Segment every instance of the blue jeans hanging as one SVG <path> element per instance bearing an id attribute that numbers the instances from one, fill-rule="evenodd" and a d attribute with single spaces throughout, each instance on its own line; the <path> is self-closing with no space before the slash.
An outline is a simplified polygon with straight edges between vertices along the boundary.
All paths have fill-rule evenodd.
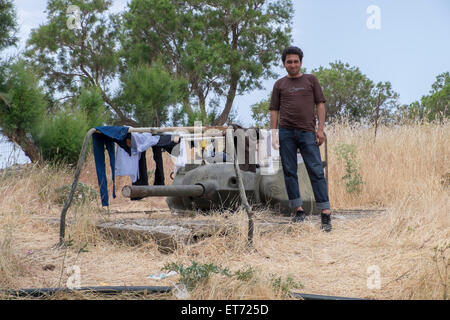
<path id="1" fill-rule="evenodd" d="M 95 162 L 97 175 L 101 198 L 102 206 L 109 206 L 109 201 L 105 165 L 105 157 L 104 152 L 106 147 L 109 154 L 113 185 L 113 198 L 116 198 L 115 189 L 115 154 L 114 141 L 126 147 L 126 139 L 128 132 L 128 127 L 108 126 L 95 127 L 96 129 L 102 133 L 94 133 L 92 137 L 94 158 Z"/>
<path id="2" fill-rule="evenodd" d="M 109 206 L 109 201 L 105 165 L 105 146 L 107 150 L 109 155 L 112 174 L 113 188 L 113 198 L 116 198 L 115 191 L 115 176 L 114 171 L 115 165 L 114 142 L 108 137 L 102 134 L 94 133 L 92 137 L 94 157 L 98 182 L 100 193 L 102 206 Z"/>

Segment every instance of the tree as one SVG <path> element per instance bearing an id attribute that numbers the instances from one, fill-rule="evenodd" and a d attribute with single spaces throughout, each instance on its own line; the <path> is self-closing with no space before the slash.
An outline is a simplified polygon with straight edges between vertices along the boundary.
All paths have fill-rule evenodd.
<path id="1" fill-rule="evenodd" d="M 58 110 L 55 114 L 50 117 L 45 117 L 38 128 L 38 131 L 35 138 L 35 142 L 41 153 L 43 160 L 58 164 L 62 163 L 71 164 L 76 164 L 78 160 L 86 132 L 90 129 L 89 120 L 86 113 L 77 108 L 71 109 L 68 102 L 66 108 Z"/>
<path id="2" fill-rule="evenodd" d="M 78 108 L 85 117 L 87 121 L 88 128 L 105 125 L 105 123 L 110 115 L 109 115 L 105 106 L 105 103 L 102 97 L 100 89 L 96 87 L 89 87 L 85 88 L 82 88 L 79 98 L 73 100 L 73 103 L 78 106 Z"/>
<path id="3" fill-rule="evenodd" d="M 42 89 L 38 85 L 38 81 L 35 76 L 33 70 L 29 67 L 27 67 L 25 61 L 20 61 L 4 68 L 5 74 L 5 81 L 0 84 L 0 92 L 3 92 L 0 96 L 0 126 L 4 135 L 11 141 L 18 144 L 23 150 L 26 156 L 28 156 L 32 162 L 37 162 L 41 160 L 41 156 L 33 141 L 32 136 L 36 134 L 36 130 L 37 126 L 43 118 L 46 110 L 46 103 Z"/>
<path id="4" fill-rule="evenodd" d="M 450 110 L 449 106 L 450 102 L 450 77 L 449 72 L 445 72 L 438 75 L 435 81 L 432 85 L 432 88 L 429 95 L 422 96 L 420 102 L 416 101 L 408 105 L 402 105 L 399 109 L 398 117 L 400 121 L 430 121 L 439 120 L 440 124 L 446 119 L 450 118 Z"/>
<path id="5" fill-rule="evenodd" d="M 448 71 L 444 73 L 440 74 L 436 77 L 436 81 L 432 84 L 432 88 L 429 96 L 423 96 L 421 99 L 421 104 L 424 110 L 424 113 L 429 121 L 437 120 L 441 123 L 446 119 L 450 118 L 450 76 Z"/>
<path id="6" fill-rule="evenodd" d="M 137 123 L 142 126 L 159 127 L 167 122 L 169 113 L 168 106 L 175 104 L 182 100 L 183 88 L 187 85 L 183 79 L 173 79 L 169 73 L 160 62 L 156 62 L 151 66 L 142 65 L 138 67 L 132 68 L 121 76 L 122 86 L 120 94 L 121 104 L 129 109 L 134 115 Z"/>
<path id="7" fill-rule="evenodd" d="M 356 67 L 351 67 L 348 63 L 338 62 L 331 63 L 329 68 L 320 67 L 311 71 L 318 79 L 327 100 L 326 105 L 326 117 L 327 121 L 332 121 L 343 117 L 347 118 L 351 121 L 357 121 L 372 114 L 372 107 L 371 94 L 373 87 L 373 82 L 369 79 Z"/>
<path id="8" fill-rule="evenodd" d="M 225 105 L 212 122 L 215 126 L 224 124 L 229 116 L 235 96 L 261 87 L 260 79 L 272 77 L 271 67 L 278 62 L 282 50 L 288 45 L 290 38 L 290 24 L 292 17 L 292 4 L 290 0 L 265 1 L 261 0 L 191 0 L 187 1 L 155 0 L 132 0 L 127 11 L 123 15 L 122 43 L 126 60 L 129 65 L 145 63 L 150 64 L 160 57 L 173 74 L 187 79 L 188 85 L 183 107 L 191 119 L 197 104 L 202 121 L 207 121 L 207 101 L 213 93 L 220 99 L 225 99 Z"/>
<path id="9" fill-rule="evenodd" d="M 79 95 L 83 87 L 94 87 L 98 89 L 104 101 L 114 112 L 123 124 L 136 125 L 134 121 L 113 102 L 109 86 L 117 75 L 119 63 L 117 33 L 108 14 L 108 10 L 112 2 L 108 0 L 49 0 L 47 6 L 47 23 L 32 31 L 31 37 L 28 41 L 29 49 L 26 54 L 40 71 L 48 89 L 50 95 L 63 94 L 62 100 L 75 97 Z"/>
<path id="10" fill-rule="evenodd" d="M 383 120 L 391 119 L 392 111 L 398 108 L 398 99 L 399 95 L 392 90 L 392 86 L 390 82 L 378 82 L 371 92 L 373 103 L 373 114 L 374 112 L 373 120 L 375 128 L 374 138 L 376 136 L 378 125 L 380 118 Z"/>
<path id="11" fill-rule="evenodd" d="M 356 67 L 352 67 L 347 63 L 337 61 L 330 64 L 329 68 L 320 67 L 311 71 L 318 79 L 327 100 L 326 105 L 326 117 L 327 121 L 337 120 L 341 118 L 345 118 L 352 122 L 365 119 L 374 122 L 376 127 L 381 116 L 385 119 L 390 118 L 392 110 L 398 108 L 398 94 L 392 90 L 392 86 L 390 82 L 380 82 L 376 84 L 365 75 Z"/>
<path id="12" fill-rule="evenodd" d="M 13 4 L 12 0 L 0 0 L 0 51 L 5 48 L 9 46 L 15 45 L 17 41 L 17 35 L 16 37 L 17 30 L 16 15 Z"/>
<path id="13" fill-rule="evenodd" d="M 255 121 L 255 126 L 259 128 L 269 128 L 270 124 L 270 114 L 269 110 L 270 102 L 270 95 L 267 99 L 263 100 L 260 102 L 252 105 L 251 108 L 252 113 L 252 117 Z"/>
<path id="14" fill-rule="evenodd" d="M 408 105 L 409 104 L 406 104 L 400 105 L 397 110 L 395 118 L 398 123 L 414 122 L 419 121 L 424 119 L 424 116 L 423 109 L 419 102 L 416 101 Z"/>

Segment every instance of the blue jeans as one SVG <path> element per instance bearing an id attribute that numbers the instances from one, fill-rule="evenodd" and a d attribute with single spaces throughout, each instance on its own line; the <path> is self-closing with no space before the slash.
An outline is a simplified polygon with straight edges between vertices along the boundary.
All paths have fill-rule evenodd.
<path id="1" fill-rule="evenodd" d="M 309 176 L 317 207 L 319 210 L 330 209 L 327 185 L 324 174 L 319 147 L 315 140 L 315 133 L 296 129 L 280 128 L 279 131 L 280 155 L 284 174 L 286 188 L 288 195 L 290 208 L 296 208 L 302 205 L 302 200 L 300 194 L 297 171 L 298 170 L 297 157 L 297 149 L 299 149 L 303 159 Z"/>
<path id="2" fill-rule="evenodd" d="M 94 133 L 92 137 L 94 158 L 96 167 L 96 170 L 100 192 L 102 206 L 109 206 L 109 198 L 108 194 L 106 173 L 105 162 L 105 148 L 107 149 L 109 156 L 112 176 L 113 186 L 113 198 L 117 197 L 116 196 L 115 191 L 115 164 L 114 143 L 112 139 L 102 134 Z"/>

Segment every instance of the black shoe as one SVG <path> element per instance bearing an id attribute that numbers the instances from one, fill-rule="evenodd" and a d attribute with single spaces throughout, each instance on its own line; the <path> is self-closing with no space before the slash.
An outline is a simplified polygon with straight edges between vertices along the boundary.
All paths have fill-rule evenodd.
<path id="1" fill-rule="evenodd" d="M 296 211 L 296 212 L 292 220 L 292 222 L 297 223 L 303 222 L 305 220 L 306 216 L 305 212 L 303 211 Z"/>
<path id="2" fill-rule="evenodd" d="M 332 215 L 328 214 L 321 213 L 321 229 L 326 232 L 330 232 L 332 229 L 331 220 L 331 216 Z"/>

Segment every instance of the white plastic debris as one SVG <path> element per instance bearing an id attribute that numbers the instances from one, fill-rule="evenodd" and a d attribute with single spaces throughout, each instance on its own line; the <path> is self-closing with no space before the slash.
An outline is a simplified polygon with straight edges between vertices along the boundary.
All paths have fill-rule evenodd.
<path id="1" fill-rule="evenodd" d="M 175 271 L 171 271 L 167 273 L 160 273 L 159 275 L 155 274 L 153 274 L 147 277 L 149 279 L 158 280 L 162 280 L 169 277 L 176 275 L 177 275 L 177 272 Z"/>
<path id="2" fill-rule="evenodd" d="M 184 284 L 180 284 L 182 285 L 182 288 L 181 288 L 171 281 L 171 282 L 175 289 L 174 294 L 178 299 L 188 299 L 190 298 L 190 294 L 189 294 L 185 285 Z"/>

